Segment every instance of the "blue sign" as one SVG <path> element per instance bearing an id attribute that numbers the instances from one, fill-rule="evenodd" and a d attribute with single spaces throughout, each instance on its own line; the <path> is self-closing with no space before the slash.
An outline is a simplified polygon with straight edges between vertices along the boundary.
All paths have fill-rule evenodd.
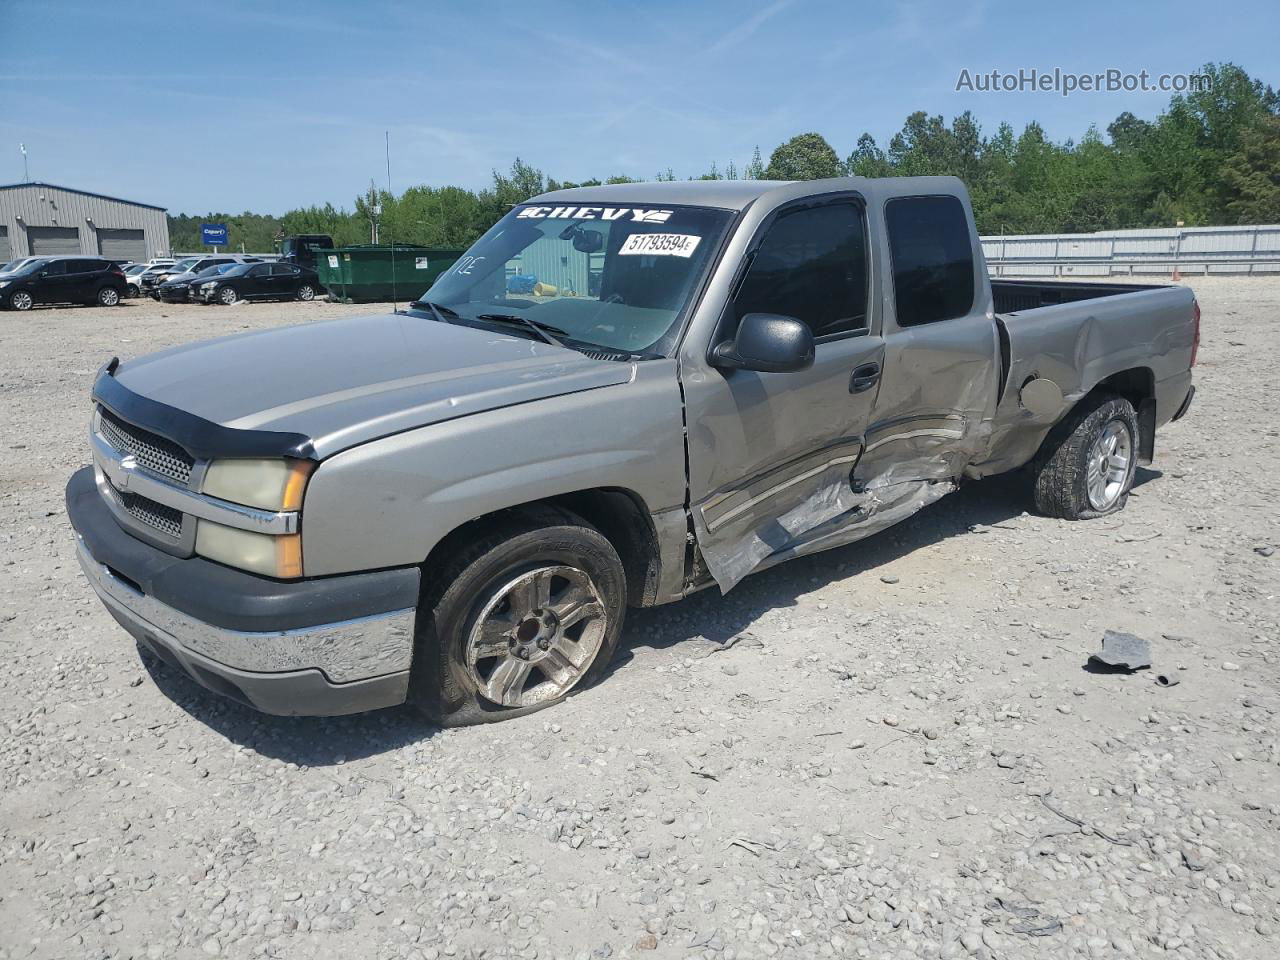
<path id="1" fill-rule="evenodd" d="M 228 229 L 225 224 L 215 223 L 203 223 L 201 226 L 202 244 L 212 246 L 228 246 Z"/>

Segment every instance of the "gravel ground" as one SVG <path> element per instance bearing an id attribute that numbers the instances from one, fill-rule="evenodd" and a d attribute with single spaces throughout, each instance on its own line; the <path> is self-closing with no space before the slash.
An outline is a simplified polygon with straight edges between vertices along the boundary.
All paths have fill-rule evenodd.
<path id="1" fill-rule="evenodd" d="M 270 719 L 209 694 L 164 666 L 144 663 L 80 578 L 61 498 L 66 477 L 86 459 L 87 388 L 97 365 L 199 337 L 370 309 L 316 303 L 203 308 L 132 302 L 118 308 L 0 314 L 0 557 L 0 652 L 0 957 L 712 957 L 1274 957 L 1280 954 L 1280 751 L 1276 736 L 1278 516 L 1273 496 L 1280 408 L 1280 279 L 1191 279 L 1205 313 L 1198 399 L 1189 417 L 1161 432 L 1155 466 L 1143 470 L 1125 512 L 1096 522 L 1066 523 L 1028 515 L 1025 485 L 1013 477 L 975 483 L 880 537 L 752 577 L 724 599 L 711 593 L 631 617 L 616 667 L 603 684 L 552 710 L 495 726 L 439 732 L 401 709 L 339 720 Z M 1150 639 L 1155 668 L 1123 677 L 1083 669 L 1108 627 Z"/>

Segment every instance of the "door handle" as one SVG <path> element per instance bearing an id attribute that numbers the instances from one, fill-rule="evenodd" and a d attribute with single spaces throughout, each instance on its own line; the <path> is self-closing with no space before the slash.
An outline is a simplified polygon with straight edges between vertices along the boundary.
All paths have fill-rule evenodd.
<path id="1" fill-rule="evenodd" d="M 852 374 L 849 386 L 849 393 L 856 393 L 863 392 L 874 387 L 880 378 L 881 372 L 879 364 L 875 363 L 866 363 L 855 368 Z"/>

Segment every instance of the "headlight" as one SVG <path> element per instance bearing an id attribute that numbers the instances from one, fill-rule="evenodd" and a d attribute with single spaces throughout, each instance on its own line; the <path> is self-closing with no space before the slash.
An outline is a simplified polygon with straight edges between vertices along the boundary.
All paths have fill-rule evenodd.
<path id="1" fill-rule="evenodd" d="M 200 285 L 200 289 L 206 291 L 211 291 L 217 284 L 216 280 L 209 282 L 205 282 Z"/>
<path id="2" fill-rule="evenodd" d="M 312 461 L 295 459 L 225 459 L 212 461 L 207 468 L 201 489 L 204 494 L 240 505 L 279 512 L 300 510 L 307 480 L 315 465 Z M 279 535 L 248 531 L 202 519 L 198 521 L 194 552 L 205 557 L 243 570 L 283 579 L 303 576 L 301 538 L 299 533 Z"/>
<path id="3" fill-rule="evenodd" d="M 307 479 L 314 466 L 312 461 L 292 459 L 227 459 L 213 461 L 207 469 L 202 488 L 204 494 L 239 504 L 274 511 L 291 511 L 300 509 Z"/>
<path id="4" fill-rule="evenodd" d="M 198 521 L 195 543 L 195 552 L 203 557 L 251 572 L 282 579 L 302 577 L 301 534 L 271 535 L 241 530 L 202 519 Z"/>
<path id="5" fill-rule="evenodd" d="M 3 289 L 4 287 L 8 286 L 11 281 L 0 281 L 0 289 Z"/>

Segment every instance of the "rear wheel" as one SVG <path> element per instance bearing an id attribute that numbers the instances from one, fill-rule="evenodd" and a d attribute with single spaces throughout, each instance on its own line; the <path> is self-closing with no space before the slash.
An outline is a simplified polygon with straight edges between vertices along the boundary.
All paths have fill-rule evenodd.
<path id="1" fill-rule="evenodd" d="M 1072 520 L 1093 518 L 1116 512 L 1124 507 L 1136 473 L 1139 431 L 1136 412 L 1129 400 L 1112 396 L 1102 396 L 1077 409 L 1051 433 L 1040 456 L 1035 463 L 1035 502 L 1039 511 L 1047 515 Z"/>
<path id="2" fill-rule="evenodd" d="M 297 298 L 304 302 L 313 300 L 315 296 L 315 290 L 313 286 L 309 284 L 302 284 L 297 291 Z"/>
<path id="3" fill-rule="evenodd" d="M 22 290 L 18 290 L 10 294 L 8 298 L 8 306 L 12 309 L 20 311 L 30 310 L 34 304 L 34 299 L 28 291 Z"/>
<path id="4" fill-rule="evenodd" d="M 420 605 L 411 699 L 432 719 L 448 726 L 494 721 L 524 714 L 556 702 L 600 679 L 616 648 L 625 612 L 625 576 L 618 554 L 604 536 L 571 513 L 548 509 L 482 535 L 428 581 L 444 586 L 437 595 L 425 595 Z"/>
<path id="5" fill-rule="evenodd" d="M 225 286 L 218 291 L 217 298 L 221 304 L 229 306 L 235 304 L 239 298 L 235 289 L 229 286 Z"/>
<path id="6" fill-rule="evenodd" d="M 105 286 L 98 291 L 97 298 L 97 303 L 102 306 L 115 306 L 119 304 L 121 298 L 118 290 L 113 287 Z"/>

